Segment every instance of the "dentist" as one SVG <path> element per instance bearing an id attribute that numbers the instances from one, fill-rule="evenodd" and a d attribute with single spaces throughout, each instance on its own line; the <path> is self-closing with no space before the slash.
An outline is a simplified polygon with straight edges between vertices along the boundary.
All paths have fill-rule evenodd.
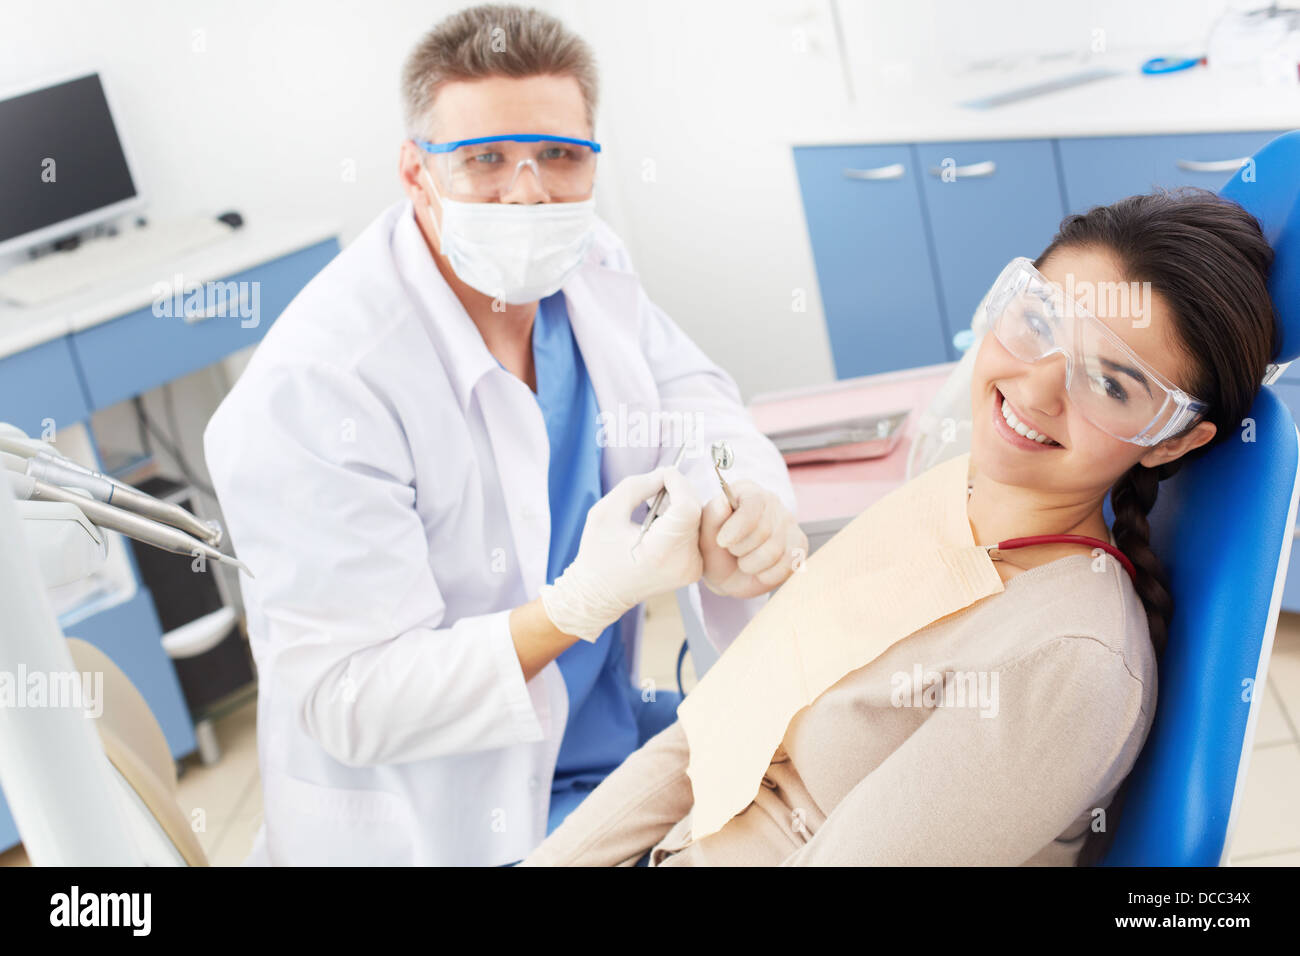
<path id="1" fill-rule="evenodd" d="M 548 14 L 514 7 L 484 6 L 463 11 L 438 24 L 411 53 L 402 75 L 409 139 L 400 147 L 399 174 L 407 198 L 390 207 L 309 284 L 276 322 L 205 431 L 205 454 L 235 547 L 256 576 L 240 580 L 259 678 L 258 737 L 265 814 L 250 863 L 498 865 L 522 860 L 628 754 L 674 719 L 678 694 L 635 684 L 641 601 L 686 585 L 715 645 L 723 649 L 806 552 L 782 459 L 748 419 L 734 384 L 647 298 L 619 241 L 592 211 L 599 146 L 594 140 L 595 66 L 587 45 Z M 735 513 L 721 495 L 705 450 L 725 438 L 736 451 Z M 633 553 L 643 502 L 666 486 L 670 505 Z M 689 450 L 678 471 L 670 465 L 682 444 Z"/>

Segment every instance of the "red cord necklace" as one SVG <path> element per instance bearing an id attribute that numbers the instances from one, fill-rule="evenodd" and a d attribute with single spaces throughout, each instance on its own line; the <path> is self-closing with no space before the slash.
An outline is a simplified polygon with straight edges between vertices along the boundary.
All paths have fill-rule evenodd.
<path id="1" fill-rule="evenodd" d="M 991 560 L 1002 560 L 1000 551 L 1009 550 L 1050 543 L 1064 543 L 1081 544 L 1100 549 L 1114 557 L 1126 571 L 1136 587 L 1136 570 L 1130 559 L 1116 547 L 1108 542 L 1089 536 L 1066 534 L 1046 534 L 1020 537 L 1006 540 L 994 545 L 981 546 L 988 550 Z M 968 486 L 968 499 L 974 487 Z"/>

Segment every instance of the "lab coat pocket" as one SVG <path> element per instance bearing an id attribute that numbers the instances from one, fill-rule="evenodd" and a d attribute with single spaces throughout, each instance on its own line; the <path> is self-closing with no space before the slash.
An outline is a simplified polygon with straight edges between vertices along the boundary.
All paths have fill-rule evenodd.
<path id="1" fill-rule="evenodd" d="M 402 866 L 415 864 L 415 828 L 409 806 L 398 795 L 385 791 L 344 789 L 324 786 L 278 774 L 267 781 L 267 841 L 272 861 L 278 865 L 354 865 Z"/>

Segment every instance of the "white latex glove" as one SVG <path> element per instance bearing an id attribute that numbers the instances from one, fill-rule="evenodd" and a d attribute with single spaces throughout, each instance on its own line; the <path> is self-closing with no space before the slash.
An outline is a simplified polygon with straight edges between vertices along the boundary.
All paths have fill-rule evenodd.
<path id="1" fill-rule="evenodd" d="M 644 599 L 698 581 L 703 569 L 698 544 L 701 507 L 686 479 L 674 468 L 661 468 L 645 474 L 626 477 L 588 511 L 576 558 L 552 585 L 543 586 L 539 594 L 548 617 L 559 631 L 592 643 L 611 624 Z M 632 553 L 641 525 L 631 520 L 633 510 L 666 486 L 669 503 Z"/>
<path id="2" fill-rule="evenodd" d="M 808 542 L 795 517 L 775 494 L 747 479 L 728 483 L 738 501 L 734 514 L 723 494 L 709 502 L 702 515 L 699 546 L 702 555 L 704 583 L 716 594 L 747 599 L 768 592 L 783 583 L 808 556 Z"/>

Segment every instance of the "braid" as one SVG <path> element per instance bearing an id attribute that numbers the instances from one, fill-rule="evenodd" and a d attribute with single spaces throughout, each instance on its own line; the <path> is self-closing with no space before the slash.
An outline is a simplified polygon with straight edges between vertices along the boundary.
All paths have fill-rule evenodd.
<path id="1" fill-rule="evenodd" d="M 1184 459 L 1180 458 L 1152 469 L 1136 463 L 1110 489 L 1114 520 L 1112 530 L 1118 547 L 1133 562 L 1136 572 L 1136 589 L 1147 614 L 1149 634 L 1157 659 L 1161 657 L 1167 643 L 1174 605 L 1167 574 L 1161 562 L 1150 546 L 1148 516 L 1157 498 L 1160 482 L 1178 471 Z M 1130 776 L 1122 782 L 1106 812 L 1107 819 L 1104 831 L 1090 831 L 1076 861 L 1077 866 L 1095 866 L 1110 849 L 1127 793 Z"/>
<path id="2" fill-rule="evenodd" d="M 1112 528 L 1118 548 L 1131 559 L 1136 569 L 1136 590 L 1147 612 L 1149 635 L 1157 657 L 1161 656 L 1165 648 L 1174 607 L 1167 574 L 1162 563 L 1150 547 L 1148 515 L 1156 500 L 1160 482 L 1177 471 L 1182 460 L 1151 468 L 1136 464 L 1115 483 L 1110 492 L 1115 519 Z"/>

